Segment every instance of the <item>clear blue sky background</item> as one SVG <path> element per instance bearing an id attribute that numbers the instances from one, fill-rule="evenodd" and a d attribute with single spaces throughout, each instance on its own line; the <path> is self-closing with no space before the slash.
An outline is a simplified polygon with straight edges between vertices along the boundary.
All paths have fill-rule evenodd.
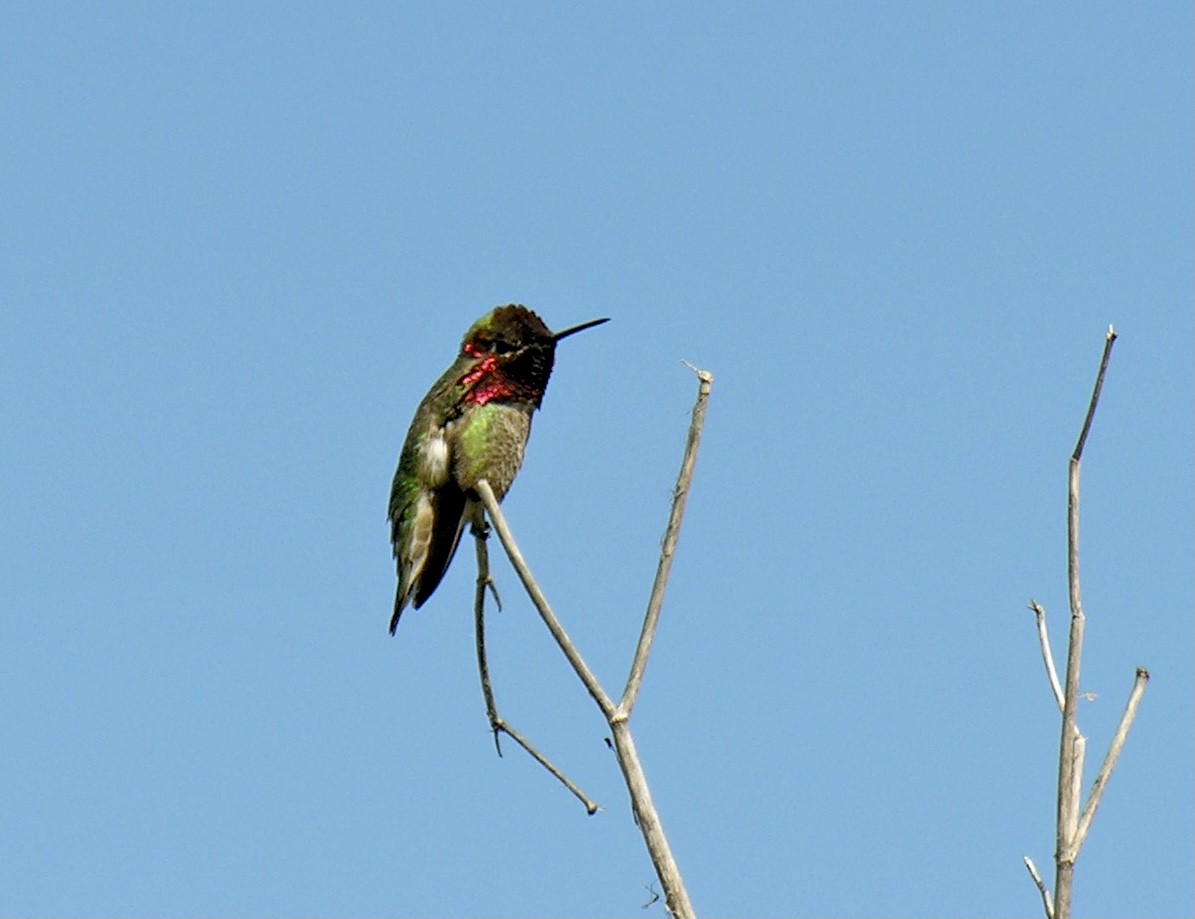
<path id="1" fill-rule="evenodd" d="M 608 314 L 613 322 L 566 343 L 506 512 L 547 593 L 599 676 L 613 688 L 626 677 L 696 387 L 681 358 L 716 374 L 702 454 L 664 617 L 633 726 L 663 819 L 698 911 L 712 916 L 1039 916 L 1022 855 L 1050 868 L 1058 724 L 1026 601 L 1042 601 L 1064 656 L 1066 470 L 1109 322 L 1121 332 L 1083 470 L 1083 578 L 1088 619 L 1082 718 L 1093 776 L 1140 665 L 1154 677 L 1078 866 L 1076 916 L 1172 917 L 1193 914 L 1192 317 L 1192 11 L 1188 4 L 1010 4 L 518 5 L 7 4 L 0 14 L 0 510 L 0 915 L 639 916 L 653 876 L 599 718 L 501 561 L 496 570 L 507 608 L 491 620 L 491 660 L 501 707 L 606 808 L 593 818 L 516 749 L 494 756 L 472 657 L 470 553 L 464 552 L 431 602 L 386 635 L 394 582 L 384 514 L 392 467 L 413 409 L 476 317 L 497 303 L 524 301 L 557 327 Z"/>

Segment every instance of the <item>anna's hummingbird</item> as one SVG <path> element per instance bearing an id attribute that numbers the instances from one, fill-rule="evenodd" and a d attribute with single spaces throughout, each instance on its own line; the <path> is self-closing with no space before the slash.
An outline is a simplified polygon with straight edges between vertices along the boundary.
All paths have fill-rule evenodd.
<path id="1" fill-rule="evenodd" d="M 603 317 L 554 334 L 533 311 L 515 304 L 496 308 L 473 324 L 464 337 L 456 360 L 431 388 L 418 406 L 404 443 L 392 485 L 388 514 L 399 582 L 389 631 L 394 634 L 401 613 L 410 601 L 418 609 L 437 588 L 455 552 L 466 521 L 482 523 L 480 500 L 473 489 L 480 478 L 486 478 L 499 502 L 504 498 L 521 465 L 534 411 L 539 408 L 553 367 L 556 343 L 567 336 L 609 320 Z"/>

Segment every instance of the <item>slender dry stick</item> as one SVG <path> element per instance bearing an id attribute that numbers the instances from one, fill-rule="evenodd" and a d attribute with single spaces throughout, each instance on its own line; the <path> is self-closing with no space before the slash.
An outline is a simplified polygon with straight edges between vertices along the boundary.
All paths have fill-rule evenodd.
<path id="1" fill-rule="evenodd" d="M 651 796 L 649 786 L 638 755 L 628 720 L 621 718 L 610 722 L 616 754 L 632 803 L 632 811 L 664 890 L 666 907 L 670 915 L 679 919 L 693 919 L 695 913 L 678 867 L 671 850 L 656 808 Z"/>
<path id="2" fill-rule="evenodd" d="M 1084 842 L 1092 820 L 1125 743 L 1150 676 L 1146 669 L 1138 667 L 1126 707 L 1104 760 L 1096 777 L 1079 820 L 1074 843 L 1074 853 L 1076 858 Z"/>
<path id="3" fill-rule="evenodd" d="M 494 587 L 488 560 L 488 529 L 474 525 L 471 533 L 474 537 L 478 573 L 475 585 L 475 602 L 474 606 L 475 638 L 479 677 L 481 682 L 487 717 L 493 735 L 497 754 L 501 757 L 500 734 L 510 729 L 498 712 L 489 672 L 485 625 L 485 590 Z"/>
<path id="4" fill-rule="evenodd" d="M 480 497 L 506 551 L 524 586 L 545 623 L 579 678 L 604 715 L 609 719 L 615 712 L 615 705 L 586 664 L 552 610 L 525 561 L 502 513 L 498 502 L 487 480 L 480 479 L 474 489 Z"/>
<path id="5" fill-rule="evenodd" d="M 698 376 L 699 387 L 680 470 L 673 494 L 673 502 L 661 546 L 661 553 L 641 632 L 619 708 L 624 717 L 629 717 L 640 688 L 656 630 L 694 471 L 713 377 L 710 373 L 688 365 Z"/>
<path id="6" fill-rule="evenodd" d="M 1064 710 L 1065 702 L 1064 697 L 1055 666 L 1047 632 L 1045 611 L 1037 602 L 1031 599 L 1028 606 L 1034 612 L 1039 636 L 1039 641 L 1048 678 L 1051 688 L 1060 712 Z"/>
<path id="7" fill-rule="evenodd" d="M 596 813 L 599 807 L 557 767 L 541 753 L 498 713 L 492 689 L 485 646 L 484 609 L 486 588 L 493 588 L 488 562 L 487 532 L 482 526 L 472 529 L 475 540 L 478 570 L 475 597 L 475 634 L 479 673 L 488 717 L 498 755 L 502 755 L 499 738 L 504 732 L 559 781 L 583 804 L 590 815 Z"/>
<path id="8" fill-rule="evenodd" d="M 1083 425 L 1069 464 L 1068 489 L 1068 591 L 1071 615 L 1060 744 L 1055 863 L 1056 868 L 1054 914 L 1057 919 L 1069 919 L 1076 848 L 1075 839 L 1078 826 L 1081 793 L 1083 744 L 1076 722 L 1083 637 L 1085 622 L 1081 602 L 1079 564 L 1079 488 L 1082 453 L 1093 421 L 1116 333 L 1109 326 L 1099 369 Z"/>
<path id="9" fill-rule="evenodd" d="M 502 720 L 498 714 L 490 680 L 485 641 L 484 612 L 485 590 L 493 585 L 488 563 L 487 532 L 479 527 L 473 527 L 478 571 L 475 594 L 475 637 L 479 674 L 489 723 L 492 731 L 497 754 L 501 757 L 500 733 L 502 729 Z"/>
<path id="10" fill-rule="evenodd" d="M 1041 896 L 1044 910 L 1047 919 L 1053 919 L 1053 904 L 1047 889 L 1031 858 L 1026 855 L 1023 859 L 1025 865 Z"/>

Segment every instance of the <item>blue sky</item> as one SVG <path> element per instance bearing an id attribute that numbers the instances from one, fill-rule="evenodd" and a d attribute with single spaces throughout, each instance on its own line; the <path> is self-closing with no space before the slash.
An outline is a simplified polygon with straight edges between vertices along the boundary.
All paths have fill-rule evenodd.
<path id="1" fill-rule="evenodd" d="M 1140 665 L 1154 678 L 1077 868 L 1075 916 L 1190 916 L 1193 848 L 1192 343 L 1192 13 L 1189 5 L 1013 4 L 513 5 L 9 4 L 0 13 L 0 234 L 0 598 L 0 915 L 664 915 L 646 888 L 654 879 L 599 719 L 501 560 L 495 567 L 507 608 L 491 617 L 491 664 L 501 709 L 606 808 L 592 818 L 516 749 L 493 755 L 472 655 L 470 553 L 463 553 L 432 600 L 386 635 L 394 581 L 384 516 L 391 472 L 412 411 L 476 317 L 500 302 L 526 302 L 557 328 L 606 314 L 614 321 L 565 343 L 506 513 L 542 585 L 595 671 L 612 690 L 626 677 L 696 387 L 683 358 L 716 375 L 703 448 L 658 639 L 633 724 L 653 792 L 697 911 L 710 916 L 1039 916 L 1022 855 L 1050 867 L 1058 724 L 1026 602 L 1044 603 L 1063 658 L 1066 470 L 1109 322 L 1121 333 L 1083 468 L 1084 690 L 1091 780 Z"/>

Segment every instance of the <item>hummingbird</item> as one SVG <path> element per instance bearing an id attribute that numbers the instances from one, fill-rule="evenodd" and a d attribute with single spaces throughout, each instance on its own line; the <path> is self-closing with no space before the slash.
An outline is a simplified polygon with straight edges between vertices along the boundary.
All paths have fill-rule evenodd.
<path id="1" fill-rule="evenodd" d="M 554 363 L 556 344 L 567 336 L 609 321 L 602 317 L 553 333 L 536 313 L 519 304 L 499 306 L 476 321 L 465 334 L 457 358 L 421 400 L 408 431 L 393 480 L 388 511 L 398 584 L 389 631 L 394 634 L 401 614 L 409 603 L 418 609 L 434 592 L 456 552 L 465 522 L 483 525 L 482 504 L 473 487 L 484 477 L 501 502 L 521 467 L 534 411 L 540 407 Z"/>

